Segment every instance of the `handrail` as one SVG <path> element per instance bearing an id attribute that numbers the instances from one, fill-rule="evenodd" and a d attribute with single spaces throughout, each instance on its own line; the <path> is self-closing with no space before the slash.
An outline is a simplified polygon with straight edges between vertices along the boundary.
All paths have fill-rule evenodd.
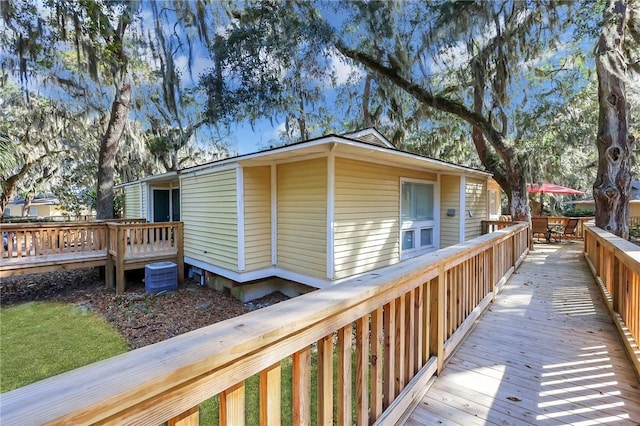
<path id="1" fill-rule="evenodd" d="M 195 424 L 198 420 L 198 403 L 219 394 L 221 424 L 244 425 L 244 380 L 255 374 L 260 374 L 260 415 L 262 424 L 278 424 L 280 417 L 281 359 L 292 358 L 292 414 L 296 424 L 308 424 L 314 414 L 319 424 L 380 424 L 395 423 L 424 392 L 426 381 L 444 367 L 445 362 L 527 253 L 530 237 L 529 224 L 524 223 L 422 256 L 256 311 L 5 393 L 0 400 L 0 424 L 72 423 L 151 424 Z M 311 358 L 317 361 L 317 413 L 311 413 Z M 355 370 L 350 367 L 353 353 L 355 357 Z"/>
<path id="2" fill-rule="evenodd" d="M 640 380 L 640 304 L 640 247 L 611 233 L 596 227 L 593 223 L 585 224 L 585 257 L 593 275 L 598 283 L 607 303 L 612 318 L 617 327 L 630 359 L 634 367 L 636 375 Z"/>
<path id="3" fill-rule="evenodd" d="M 519 223 L 521 223 L 517 221 L 505 220 L 481 220 L 481 233 L 482 235 L 497 231 Z"/>
<path id="4" fill-rule="evenodd" d="M 0 247 L 0 258 L 12 259 L 17 258 L 23 259 L 49 255 L 76 253 L 93 253 L 104 252 L 106 257 L 106 228 L 102 224 L 91 222 L 81 223 L 63 223 L 59 224 L 47 223 L 25 224 L 2 224 L 3 243 Z M 4 240 L 5 235 L 7 240 L 5 249 Z"/>

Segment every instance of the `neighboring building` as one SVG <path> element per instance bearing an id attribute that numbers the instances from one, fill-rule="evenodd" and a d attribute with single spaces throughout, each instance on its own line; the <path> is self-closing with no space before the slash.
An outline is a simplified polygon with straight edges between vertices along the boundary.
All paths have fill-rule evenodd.
<path id="1" fill-rule="evenodd" d="M 44 218 L 48 218 L 54 216 L 60 216 L 63 214 L 63 210 L 57 197 L 51 194 L 37 195 L 32 201 L 27 212 L 23 216 L 23 212 L 25 207 L 25 199 L 14 199 L 6 207 L 4 215 L 6 217 L 19 217 Z"/>
<path id="2" fill-rule="evenodd" d="M 95 212 L 88 207 L 84 208 L 77 217 L 66 210 L 60 203 L 59 199 L 51 193 L 44 193 L 36 196 L 31 202 L 28 208 L 28 212 L 23 215 L 25 207 L 25 199 L 13 199 L 7 206 L 4 213 L 4 218 L 19 218 L 23 217 L 32 219 L 35 218 L 39 219 L 62 220 L 72 219 L 81 220 L 79 219 L 87 220 L 95 218 Z"/>
<path id="3" fill-rule="evenodd" d="M 631 181 L 631 194 L 629 204 L 629 218 L 640 217 L 640 181 L 636 180 Z M 593 213 L 595 212 L 595 203 L 593 197 L 582 200 L 571 201 L 566 203 L 567 204 L 573 205 L 575 209 L 589 211 Z"/>
<path id="4" fill-rule="evenodd" d="M 486 172 L 420 156 L 395 149 L 377 130 L 369 129 L 343 135 L 331 135 L 265 151 L 223 160 L 143 179 L 122 185 L 125 201 L 124 215 L 128 218 L 142 217 L 152 221 L 180 220 L 184 222 L 184 262 L 238 282 L 245 282 L 274 276 L 320 288 L 375 269 L 477 237 L 481 234 L 481 221 L 499 215 L 499 188 Z"/>

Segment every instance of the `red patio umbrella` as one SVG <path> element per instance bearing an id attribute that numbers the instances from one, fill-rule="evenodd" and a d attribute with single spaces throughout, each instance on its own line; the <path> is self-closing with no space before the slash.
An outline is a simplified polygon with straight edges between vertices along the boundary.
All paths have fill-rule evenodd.
<path id="1" fill-rule="evenodd" d="M 549 193 L 563 195 L 575 195 L 584 194 L 584 192 L 563 186 L 545 182 L 541 183 L 535 183 L 527 184 L 527 193 L 540 193 L 540 205 L 541 203 L 540 215 L 542 215 L 543 204 L 542 201 L 542 197 L 544 193 Z"/>
<path id="2" fill-rule="evenodd" d="M 549 193 L 565 195 L 573 195 L 584 194 L 584 192 L 570 188 L 550 183 L 545 182 L 543 183 L 537 183 L 527 184 L 527 192 L 532 193 Z"/>

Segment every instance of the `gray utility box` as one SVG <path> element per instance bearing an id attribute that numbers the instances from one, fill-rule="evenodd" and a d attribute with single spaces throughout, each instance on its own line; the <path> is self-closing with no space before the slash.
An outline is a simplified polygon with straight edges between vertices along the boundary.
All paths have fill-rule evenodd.
<path id="1" fill-rule="evenodd" d="M 145 265 L 145 291 L 149 293 L 157 293 L 163 291 L 177 291 L 177 265 L 172 262 L 164 261 L 166 262 L 158 262 Z"/>

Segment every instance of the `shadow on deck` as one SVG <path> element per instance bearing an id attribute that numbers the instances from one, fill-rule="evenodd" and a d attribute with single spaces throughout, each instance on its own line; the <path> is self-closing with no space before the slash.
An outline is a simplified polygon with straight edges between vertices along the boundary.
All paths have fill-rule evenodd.
<path id="1" fill-rule="evenodd" d="M 508 281 L 494 303 L 450 360 L 425 396 L 409 416 L 406 425 L 465 424 L 534 424 L 538 425 L 565 424 L 640 424 L 640 386 L 609 314 L 604 300 L 583 257 L 584 243 L 575 241 L 558 244 L 538 244 Z"/>

